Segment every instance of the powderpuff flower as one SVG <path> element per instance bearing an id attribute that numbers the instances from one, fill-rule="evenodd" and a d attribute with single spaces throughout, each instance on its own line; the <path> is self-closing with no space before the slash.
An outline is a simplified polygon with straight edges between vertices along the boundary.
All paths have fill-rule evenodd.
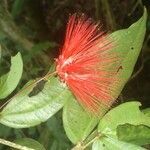
<path id="1" fill-rule="evenodd" d="M 66 83 L 69 88 L 72 92 L 78 101 L 83 107 L 91 112 L 98 113 L 101 106 L 109 107 L 115 99 L 113 95 L 113 87 L 118 81 L 117 74 L 118 66 L 116 62 L 118 62 L 118 56 L 111 51 L 114 46 L 112 41 L 106 33 L 102 31 L 101 26 L 97 24 L 90 18 L 88 18 L 83 14 L 79 16 L 75 14 L 70 17 L 67 26 L 65 39 L 64 44 L 60 50 L 60 54 L 56 61 L 56 71 L 62 82 Z"/>

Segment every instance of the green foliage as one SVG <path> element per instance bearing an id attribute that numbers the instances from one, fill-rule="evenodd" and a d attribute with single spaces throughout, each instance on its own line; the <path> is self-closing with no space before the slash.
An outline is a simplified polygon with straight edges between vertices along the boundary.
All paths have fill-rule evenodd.
<path id="1" fill-rule="evenodd" d="M 139 110 L 140 103 L 136 102 L 127 102 L 116 107 L 109 111 L 100 121 L 98 128 L 99 134 L 98 139 L 95 140 L 92 146 L 92 150 L 96 150 L 100 149 L 105 150 L 113 149 L 118 150 L 126 149 L 131 150 L 135 149 L 136 150 L 141 150 L 145 149 L 137 145 L 144 145 L 149 144 L 150 140 L 150 127 L 150 117 L 148 117 L 143 113 Z"/>
<path id="2" fill-rule="evenodd" d="M 120 141 L 119 140 L 108 137 L 109 138 L 103 138 L 100 140 L 95 141 L 92 146 L 92 150 L 146 150 L 145 148 L 139 147 L 139 146 L 124 142 Z"/>
<path id="3" fill-rule="evenodd" d="M 134 125 L 145 125 L 150 127 L 150 117 L 147 116 L 139 110 L 139 106 L 141 106 L 142 105 L 138 102 L 126 102 L 111 110 L 102 118 L 98 126 L 98 128 L 99 132 L 103 133 L 112 137 L 116 136 L 117 130 L 117 126 L 120 125 L 126 124 L 126 123 Z"/>
<path id="4" fill-rule="evenodd" d="M 126 149 L 131 150 L 143 150 L 142 146 L 150 143 L 150 117 L 149 108 L 141 112 L 139 108 L 142 105 L 138 102 L 129 102 L 112 109 L 104 116 L 104 115 L 110 108 L 101 108 L 101 113 L 99 116 L 95 116 L 89 113 L 80 106 L 71 93 L 68 88 L 63 86 L 63 85 L 57 77 L 50 77 L 45 84 L 42 90 L 40 90 L 36 95 L 35 88 L 37 89 L 36 82 L 30 82 L 25 85 L 20 92 L 13 96 L 8 104 L 0 113 L 0 123 L 13 128 L 25 128 L 41 124 L 43 122 L 47 121 L 43 131 L 42 125 L 34 128 L 35 129 L 28 129 L 27 135 L 34 135 L 37 130 L 40 135 L 39 139 L 46 148 L 49 147 L 53 150 L 58 150 L 67 149 L 71 145 L 65 137 L 65 135 L 62 131 L 62 127 L 58 125 L 61 123 L 54 116 L 63 106 L 63 126 L 70 141 L 80 147 L 84 149 L 92 144 L 92 150 L 107 150 L 111 149 L 118 150 Z M 110 37 L 116 44 L 113 48 L 113 52 L 118 54 L 121 61 L 118 76 L 119 80 L 118 84 L 112 87 L 112 95 L 117 98 L 121 91 L 133 72 L 134 67 L 142 46 L 145 34 L 147 14 L 146 9 L 144 9 L 144 15 L 136 23 L 132 24 L 129 28 L 117 31 L 111 34 Z M 32 60 L 40 66 L 40 61 L 47 62 L 47 58 L 44 54 L 45 49 L 57 47 L 57 42 L 40 42 L 34 45 L 22 35 L 20 31 L 19 32 L 8 12 L 7 13 L 7 21 L 4 16 L 0 22 L 4 32 L 15 41 L 18 41 L 30 54 L 27 52 L 23 52 L 26 65 L 26 69 L 28 69 L 28 63 Z M 20 80 L 22 73 L 23 66 L 20 53 L 11 59 L 11 67 L 9 72 L 0 78 L 0 99 L 6 98 L 14 91 Z M 16 140 L 16 143 L 39 150 L 38 149 L 44 150 L 44 147 L 36 141 L 28 138 L 20 139 Z M 18 17 L 21 12 L 24 5 L 25 1 L 14 0 L 12 10 L 12 14 L 15 19 Z M 24 137 L 24 133 L 23 130 L 6 129 L 2 126 L 4 130 L 0 135 L 4 137 L 3 135 L 9 135 L 10 131 L 14 131 L 16 137 Z M 98 131 L 96 137 L 90 134 L 98 123 Z M 33 68 L 32 71 L 36 74 L 38 68 Z M 55 138 L 49 143 L 50 138 Z M 36 55 L 41 57 L 35 58 Z M 11 30 L 13 34 L 9 34 Z M 11 23 L 13 27 L 9 26 Z M 1 49 L 0 51 L 0 58 L 1 56 Z"/>
<path id="5" fill-rule="evenodd" d="M 31 55 L 35 54 L 35 55 L 41 51 L 41 50 L 45 50 L 49 48 L 53 48 L 58 45 L 54 42 L 50 42 L 48 41 L 46 42 L 42 42 L 34 45 L 32 49 L 31 50 Z"/>
<path id="6" fill-rule="evenodd" d="M 127 124 L 123 124 L 125 125 L 119 125 L 117 128 L 117 135 L 119 140 L 124 141 L 138 145 L 146 145 L 150 143 L 150 127 L 149 127 L 142 125 L 134 126 L 136 125 Z"/>
<path id="7" fill-rule="evenodd" d="M 53 137 L 49 139 L 52 141 L 50 144 L 52 150 L 62 150 L 71 149 L 70 143 L 67 137 L 66 136 L 65 132 L 61 123 L 62 123 L 61 120 L 62 122 L 61 117 L 59 120 L 58 116 L 62 114 L 61 113 L 57 114 L 57 115 L 50 118 L 46 123 L 47 127 L 46 132 L 48 131 L 52 136 Z"/>
<path id="8" fill-rule="evenodd" d="M 22 59 L 20 54 L 19 52 L 16 56 L 12 57 L 11 62 L 11 67 L 9 72 L 1 77 L 0 78 L 0 99 L 6 98 L 17 86 L 19 82 L 22 75 L 23 68 L 23 64 Z"/>
<path id="9" fill-rule="evenodd" d="M 92 115 L 87 112 L 80 106 L 76 100 L 72 98 L 73 99 L 68 100 L 68 101 L 64 107 L 63 112 L 63 124 L 67 135 L 70 140 L 75 144 L 77 144 L 79 142 L 84 140 L 89 134 L 93 129 L 97 123 L 98 122 L 98 118 L 93 115 Z"/>
<path id="10" fill-rule="evenodd" d="M 113 52 L 118 54 L 119 58 L 120 56 L 121 61 L 120 65 L 121 67 L 118 71 L 118 75 L 119 81 L 117 85 L 115 84 L 113 87 L 113 91 L 114 91 L 113 95 L 117 98 L 124 86 L 130 77 L 132 73 L 136 62 L 138 57 L 141 50 L 141 49 L 145 35 L 146 27 L 147 13 L 146 9 L 144 9 L 144 13 L 142 17 L 136 22 L 129 27 L 129 28 L 117 31 L 111 34 L 110 37 L 116 44 L 114 47 Z"/>
<path id="11" fill-rule="evenodd" d="M 31 60 L 31 58 L 33 58 L 38 55 L 42 54 L 43 52 L 49 48 L 53 48 L 57 46 L 58 45 L 54 42 L 50 42 L 46 41 L 48 42 L 43 42 L 36 44 L 32 47 L 30 51 L 30 55 L 27 54 L 24 58 L 26 61 L 27 62 Z"/>
<path id="12" fill-rule="evenodd" d="M 0 130 L 1 128 L 0 137 L 1 137 L 5 138 L 10 135 L 10 134 L 12 130 L 13 129 L 9 128 L 8 127 L 1 124 L 0 125 Z"/>
<path id="13" fill-rule="evenodd" d="M 100 121 L 99 125 L 98 126 L 98 130 L 101 136 L 100 137 L 93 145 L 93 149 L 99 145 L 104 149 L 107 149 L 107 147 L 113 147 L 117 150 L 117 149 L 120 150 L 125 148 L 130 149 L 143 149 L 143 148 L 136 146 L 137 145 L 142 145 L 149 144 L 150 138 L 149 134 L 150 130 L 150 117 L 146 116 L 144 113 L 139 110 L 140 103 L 138 102 L 129 102 L 122 104 L 115 108 L 114 108 L 107 113 Z M 122 141 L 127 141 L 125 142 Z"/>
<path id="14" fill-rule="evenodd" d="M 23 128 L 37 125 L 45 121 L 53 115 L 59 110 L 62 108 L 66 100 L 70 97 L 70 93 L 67 88 L 64 88 L 57 78 L 53 77 L 51 77 L 45 84 L 44 88 L 41 92 L 36 95 L 32 96 L 29 96 L 30 92 L 31 92 L 34 85 L 35 84 L 33 84 L 27 88 L 23 89 L 22 91 L 12 98 L 10 103 L 4 108 L 0 115 L 0 123 L 4 124 L 11 127 L 18 128 Z"/>
<path id="15" fill-rule="evenodd" d="M 20 139 L 14 140 L 16 141 L 14 142 L 20 145 L 25 146 L 29 148 L 31 148 L 35 150 L 47 150 L 42 146 L 44 145 L 42 145 L 38 142 L 35 140 L 28 138 L 24 138 Z M 16 149 L 11 149 L 14 150 Z"/>

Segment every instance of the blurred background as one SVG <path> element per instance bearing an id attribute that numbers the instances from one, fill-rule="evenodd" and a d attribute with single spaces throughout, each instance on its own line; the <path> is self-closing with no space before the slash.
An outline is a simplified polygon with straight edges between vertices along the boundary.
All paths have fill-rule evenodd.
<path id="1" fill-rule="evenodd" d="M 0 75 L 4 74 L 9 70 L 10 64 L 10 56 L 14 55 L 18 52 L 21 52 L 24 64 L 24 70 L 21 82 L 15 92 L 17 92 L 22 86 L 24 84 L 31 79 L 43 76 L 48 71 L 50 66 L 59 53 L 59 48 L 63 43 L 65 29 L 69 14 L 75 13 L 76 12 L 83 13 L 97 21 L 101 21 L 105 30 L 111 32 L 128 27 L 142 16 L 143 10 L 143 6 L 146 6 L 149 15 L 150 11 L 150 0 L 76 0 L 0 0 L 0 44 L 2 48 L 2 57 L 0 61 Z M 61 111 L 47 121 L 47 122 L 35 127 L 27 129 L 14 129 L 1 125 L 0 126 L 0 137 L 12 141 L 16 139 L 26 137 L 35 139 L 45 146 L 46 149 L 51 150 L 64 150 L 69 149 L 72 145 L 67 138 L 62 125 L 61 116 Z M 141 102 L 145 108 L 150 106 L 150 14 L 147 21 L 147 30 L 145 39 L 141 53 L 135 67 L 134 73 L 122 92 L 118 100 L 119 103 L 131 100 L 137 100 Z M 4 150 L 8 148 L 1 145 L 0 149 Z"/>

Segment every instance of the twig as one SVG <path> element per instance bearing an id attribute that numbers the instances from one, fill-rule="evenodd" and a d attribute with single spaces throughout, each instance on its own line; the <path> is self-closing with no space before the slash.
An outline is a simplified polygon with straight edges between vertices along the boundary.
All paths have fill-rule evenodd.
<path id="1" fill-rule="evenodd" d="M 99 19 L 99 15 L 100 11 L 99 13 L 100 7 L 100 1 L 99 0 L 95 0 L 95 16 L 98 21 Z"/>
<path id="2" fill-rule="evenodd" d="M 101 134 L 97 132 L 97 130 L 93 131 L 95 132 L 92 132 L 86 140 L 78 143 L 76 146 L 71 149 L 72 150 L 84 150 L 85 149 L 90 145 L 96 140 L 100 138 L 102 135 Z"/>
<path id="3" fill-rule="evenodd" d="M 81 143 L 78 143 L 76 146 L 71 149 L 72 150 L 84 150 Z"/>
<path id="4" fill-rule="evenodd" d="M 130 79 L 131 80 L 135 78 L 140 74 L 144 67 L 144 63 L 142 61 L 142 64 L 138 70 L 138 71 L 133 74 Z"/>
<path id="5" fill-rule="evenodd" d="M 83 149 L 87 148 L 88 146 L 92 144 L 92 143 L 98 139 L 99 139 L 100 135 L 97 135 L 97 136 L 90 141 L 90 142 L 83 146 Z"/>
<path id="6" fill-rule="evenodd" d="M 104 13 L 105 15 L 106 13 L 106 17 L 108 25 L 108 29 L 115 30 L 116 26 L 116 24 L 114 16 L 112 11 L 111 10 L 108 0 L 101 0 L 102 6 L 102 7 L 104 10 L 103 9 Z"/>
<path id="7" fill-rule="evenodd" d="M 131 11 L 130 12 L 129 14 L 128 12 L 128 16 L 132 16 L 130 15 L 133 14 L 133 13 L 136 9 L 138 6 L 139 4 L 142 8 L 143 6 L 142 1 L 141 0 L 137 0 L 135 4 L 133 6 Z"/>
<path id="8" fill-rule="evenodd" d="M 13 148 L 20 150 L 34 150 L 36 149 L 29 148 L 25 146 L 22 146 L 18 144 L 5 140 L 0 138 L 0 143 L 4 145 L 6 145 Z"/>

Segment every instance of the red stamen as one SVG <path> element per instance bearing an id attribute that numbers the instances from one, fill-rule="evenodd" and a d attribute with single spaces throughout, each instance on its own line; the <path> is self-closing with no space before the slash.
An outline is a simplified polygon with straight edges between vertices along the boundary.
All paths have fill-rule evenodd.
<path id="1" fill-rule="evenodd" d="M 101 29 L 98 24 L 96 24 L 90 19 L 89 19 L 83 15 L 79 17 L 75 14 L 70 17 L 67 27 L 66 35 L 64 45 L 61 50 L 61 54 L 57 60 L 57 65 L 56 69 L 59 76 L 62 81 L 66 83 L 76 97 L 79 103 L 89 110 L 97 113 L 100 109 L 101 104 L 109 107 L 115 99 L 113 98 L 112 89 L 112 85 L 118 81 L 117 76 L 116 77 L 118 67 L 117 62 L 117 55 L 111 52 L 112 46 L 112 41 L 108 37 L 108 35 L 104 33 Z"/>

